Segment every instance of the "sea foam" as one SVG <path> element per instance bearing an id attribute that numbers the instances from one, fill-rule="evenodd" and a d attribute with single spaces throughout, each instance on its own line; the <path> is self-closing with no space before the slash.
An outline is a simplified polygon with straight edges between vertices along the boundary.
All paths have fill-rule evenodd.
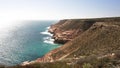
<path id="1" fill-rule="evenodd" d="M 44 32 L 40 32 L 40 34 L 47 35 L 47 36 L 43 38 L 44 41 L 42 42 L 50 44 L 54 44 L 54 39 L 50 38 L 54 35 L 50 33 L 49 34 L 48 29 L 51 27 L 47 27 L 45 31 Z"/>

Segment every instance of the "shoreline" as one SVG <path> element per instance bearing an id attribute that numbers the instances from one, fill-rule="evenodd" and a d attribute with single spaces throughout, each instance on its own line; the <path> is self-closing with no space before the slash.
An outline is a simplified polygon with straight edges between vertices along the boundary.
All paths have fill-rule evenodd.
<path id="1" fill-rule="evenodd" d="M 56 45 L 54 44 L 59 44 L 61 43 L 57 43 L 53 42 L 56 40 L 52 38 L 54 34 L 49 31 L 49 30 L 51 27 L 52 26 L 48 26 L 47 28 L 46 26 L 46 30 L 42 32 L 40 32 L 40 34 L 47 35 L 49 35 L 49 37 L 42 38 L 45 40 L 42 42 L 46 43 Z M 55 52 L 56 51 L 52 51 L 58 49 L 56 48 L 52 50 L 47 53 L 42 57 L 35 59 L 37 60 L 29 61 L 25 61 L 20 64 L 21 65 L 23 66 L 31 64 L 38 62 L 47 62 L 45 59 L 44 61 L 45 55 L 46 57 L 51 55 L 51 54 Z M 49 61 L 48 62 L 53 62 L 53 59 L 49 57 Z M 59 46 L 58 48 L 60 48 Z"/>
<path id="2" fill-rule="evenodd" d="M 115 33 L 115 34 L 111 31 L 119 31 L 118 29 L 120 28 L 119 25 L 119 21 L 120 21 L 119 17 L 117 18 L 104 18 L 100 19 L 102 18 L 92 19 L 75 19 L 61 20 L 57 23 L 53 25 L 50 26 L 52 27 L 48 29 L 51 34 L 53 34 L 53 39 L 58 40 L 54 42 L 60 43 L 63 42 L 63 44 L 62 46 L 52 50 L 46 54 L 41 58 L 39 58 L 35 60 L 30 62 L 26 62 L 25 64 L 22 64 L 23 66 L 31 64 L 38 62 L 39 63 L 48 63 L 46 62 L 51 63 L 57 61 L 59 61 L 67 58 L 71 58 L 75 59 L 83 57 L 87 57 L 88 56 L 92 54 L 90 53 L 92 53 L 96 55 L 97 56 L 103 56 L 108 54 L 107 58 L 109 58 L 109 53 L 110 55 L 110 57 L 115 57 L 116 54 L 113 52 L 118 50 L 117 49 L 113 49 L 114 45 L 117 47 L 119 45 L 113 44 L 115 45 L 110 44 L 106 41 L 106 39 L 113 42 L 109 37 L 112 37 L 113 41 L 115 38 L 114 39 L 114 35 L 120 36 L 119 35 Z M 109 46 L 105 44 L 104 43 L 105 40 L 109 45 L 111 45 L 111 49 L 112 49 L 111 51 L 109 50 L 110 46 Z M 106 36 L 106 31 L 107 32 L 108 32 L 111 34 Z M 68 41 L 64 41 L 67 39 L 67 40 L 70 38 L 72 39 Z M 105 45 L 106 47 L 107 48 L 103 48 L 103 46 L 101 45 Z M 103 51 L 102 51 L 98 49 L 103 49 Z M 84 48 L 87 48 L 85 51 Z M 110 52 L 107 52 L 108 49 Z M 105 36 L 103 39 L 102 37 Z M 75 25 L 75 27 L 72 26 Z M 116 39 L 119 40 L 119 38 Z M 117 41 L 114 41 L 114 43 L 115 42 Z M 93 45 L 96 44 L 98 45 Z M 98 36 L 102 36 L 100 37 Z M 99 37 L 100 39 L 98 39 Z M 102 38 L 102 40 L 102 42 L 101 41 Z M 99 42 L 100 42 L 101 42 L 100 44 Z M 100 45 L 102 46 L 99 46 Z M 93 52 L 94 50 L 94 53 Z"/>

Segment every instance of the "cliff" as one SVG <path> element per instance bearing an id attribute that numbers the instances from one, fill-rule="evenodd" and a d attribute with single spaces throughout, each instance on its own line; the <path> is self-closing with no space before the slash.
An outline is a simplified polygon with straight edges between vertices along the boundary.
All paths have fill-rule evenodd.
<path id="1" fill-rule="evenodd" d="M 114 52 L 120 49 L 120 45 L 119 47 L 120 41 L 120 18 L 100 18 L 96 19 L 74 19 L 62 20 L 56 24 L 51 26 L 52 27 L 48 30 L 55 35 L 53 37 L 55 40 L 55 42 L 60 43 L 65 43 L 64 45 L 57 49 L 53 50 L 46 55 L 45 54 L 44 60 L 47 61 L 45 58 L 47 57 L 51 58 L 48 60 L 52 61 L 58 59 L 60 60 L 64 58 L 69 58 L 83 56 L 88 56 L 93 54 L 98 55 L 103 55 L 105 54 Z"/>
<path id="2" fill-rule="evenodd" d="M 113 18 L 105 18 L 87 19 L 70 19 L 62 20 L 55 24 L 50 26 L 49 32 L 53 34 L 53 38 L 56 40 L 53 42 L 58 43 L 62 43 L 63 45 L 59 48 L 53 50 L 48 53 L 43 57 L 36 60 L 32 62 L 28 62 L 28 64 L 27 65 L 23 65 L 23 68 L 31 66 L 38 65 L 39 68 L 86 68 L 83 66 L 90 66 L 87 68 L 110 68 L 112 65 L 113 67 L 111 68 L 119 67 L 120 67 L 120 30 L 120 17 L 115 17 Z"/>
<path id="3" fill-rule="evenodd" d="M 69 41 L 70 41 L 82 33 L 86 30 L 93 24 L 96 23 L 92 20 L 89 21 L 85 20 L 78 20 L 72 19 L 74 20 L 71 19 L 67 19 L 69 20 L 62 20 L 57 23 L 58 24 L 51 25 L 51 29 L 50 27 L 49 32 L 53 34 L 53 38 L 56 40 L 53 42 L 58 43 L 62 43 L 63 44 Z"/>

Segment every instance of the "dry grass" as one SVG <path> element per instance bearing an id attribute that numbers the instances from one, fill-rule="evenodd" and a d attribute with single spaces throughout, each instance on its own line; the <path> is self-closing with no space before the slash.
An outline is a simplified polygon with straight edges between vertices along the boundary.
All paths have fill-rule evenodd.
<path id="1" fill-rule="evenodd" d="M 64 31 L 66 30 L 77 29 L 82 29 L 83 31 L 83 33 L 79 35 L 71 41 L 67 43 L 59 48 L 58 48 L 59 50 L 55 53 L 51 55 L 54 59 L 56 58 L 61 59 L 62 56 L 62 59 L 62 60 L 57 61 L 50 63 L 52 62 L 42 63 L 37 63 L 25 66 L 15 66 L 10 68 L 80 68 L 89 66 L 93 68 L 110 68 L 119 67 L 120 63 L 120 44 L 120 17 L 117 17 L 113 18 L 105 18 L 87 19 L 78 19 L 62 20 L 58 23 L 54 25 L 56 26 Z M 117 54 L 113 57 L 115 58 L 106 57 L 102 57 L 107 54 L 111 54 L 109 53 L 113 53 Z M 103 58 L 98 59 L 98 57 L 101 57 Z M 81 56 L 84 56 L 82 59 Z M 78 58 L 79 59 L 74 59 L 74 58 Z M 63 58 L 63 56 L 64 56 L 66 57 Z"/>

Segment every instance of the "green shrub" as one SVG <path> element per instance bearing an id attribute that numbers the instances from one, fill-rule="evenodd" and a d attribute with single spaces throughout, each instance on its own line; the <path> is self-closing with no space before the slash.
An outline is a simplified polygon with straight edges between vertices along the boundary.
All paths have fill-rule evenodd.
<path id="1" fill-rule="evenodd" d="M 91 64 L 89 63 L 84 63 L 82 67 L 85 68 L 93 68 Z"/>

